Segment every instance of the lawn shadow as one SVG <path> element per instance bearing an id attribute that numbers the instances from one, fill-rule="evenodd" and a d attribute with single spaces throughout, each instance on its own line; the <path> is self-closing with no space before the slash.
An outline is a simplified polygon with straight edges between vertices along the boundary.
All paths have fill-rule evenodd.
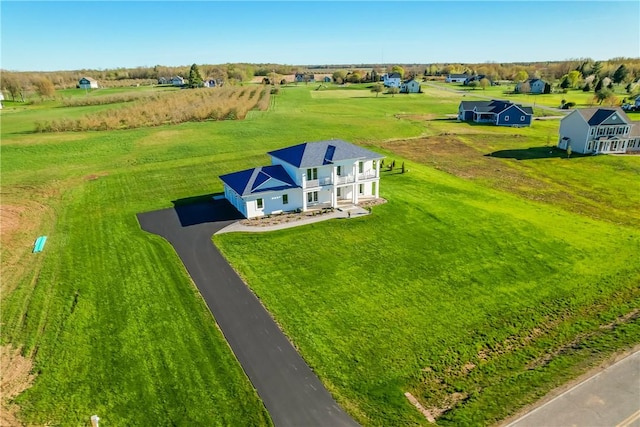
<path id="1" fill-rule="evenodd" d="M 491 157 L 504 158 L 508 159 L 525 160 L 545 159 L 554 158 L 567 158 L 567 154 L 565 150 L 562 150 L 555 147 L 541 146 L 543 147 L 532 147 L 524 149 L 501 150 L 486 154 L 484 156 Z M 574 153 L 570 156 L 573 158 L 586 157 L 587 155 L 578 153 Z"/>
<path id="2" fill-rule="evenodd" d="M 174 208 L 181 224 L 183 227 L 206 223 L 217 222 L 236 221 L 244 218 L 241 214 L 229 201 L 224 198 L 222 193 L 215 193 L 173 200 Z"/>

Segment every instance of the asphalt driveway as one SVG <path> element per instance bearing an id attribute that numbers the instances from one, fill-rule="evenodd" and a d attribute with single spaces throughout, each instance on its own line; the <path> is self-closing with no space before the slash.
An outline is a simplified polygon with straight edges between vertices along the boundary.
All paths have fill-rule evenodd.
<path id="1" fill-rule="evenodd" d="M 225 200 L 210 200 L 137 215 L 142 230 L 162 236 L 172 244 L 200 292 L 245 372 L 256 389 L 276 426 L 328 426 L 333 427 L 358 425 L 338 405 L 313 372 L 296 351 L 258 299 L 248 288 L 212 243 L 211 237 L 215 232 L 240 219 L 238 212 Z"/>

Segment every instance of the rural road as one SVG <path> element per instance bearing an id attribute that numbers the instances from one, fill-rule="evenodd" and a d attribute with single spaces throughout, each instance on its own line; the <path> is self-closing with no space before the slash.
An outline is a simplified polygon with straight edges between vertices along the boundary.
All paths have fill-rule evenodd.
<path id="1" fill-rule="evenodd" d="M 591 377 L 513 422 L 505 427 L 566 427 L 570 426 L 585 427 L 640 427 L 640 351 L 629 356 Z"/>
<path id="2" fill-rule="evenodd" d="M 324 426 L 335 427 L 358 425 L 338 405 L 314 373 L 298 353 L 257 298 L 248 288 L 213 244 L 211 238 L 216 231 L 240 219 L 238 212 L 225 200 L 215 201 L 211 200 L 137 215 L 142 230 L 162 236 L 172 244 L 200 292 L 239 362 L 260 396 L 276 427 Z"/>

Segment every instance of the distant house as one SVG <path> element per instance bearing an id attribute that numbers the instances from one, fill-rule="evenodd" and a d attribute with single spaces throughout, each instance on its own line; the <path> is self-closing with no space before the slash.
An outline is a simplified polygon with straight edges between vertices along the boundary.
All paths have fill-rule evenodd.
<path id="1" fill-rule="evenodd" d="M 162 85 L 171 84 L 171 79 L 170 79 L 166 77 L 159 77 L 157 82 L 158 82 L 159 85 Z"/>
<path id="2" fill-rule="evenodd" d="M 507 101 L 495 100 L 490 101 L 462 101 L 459 106 L 458 120 L 465 121 L 472 121 L 478 123 L 490 123 L 500 126 L 513 126 L 517 127 L 524 126 L 530 126 L 532 121 L 533 111 L 531 107 L 527 107 Z"/>
<path id="3" fill-rule="evenodd" d="M 421 87 L 419 82 L 414 79 L 410 79 L 402 83 L 400 87 L 400 93 L 420 93 L 421 91 Z"/>
<path id="4" fill-rule="evenodd" d="M 518 83 L 515 88 L 515 92 L 521 92 L 523 84 L 526 83 L 529 85 L 529 93 L 536 94 L 550 93 L 551 88 L 550 84 L 540 79 L 529 79 L 524 82 Z"/>
<path id="5" fill-rule="evenodd" d="M 468 75 L 464 74 L 448 74 L 446 78 L 445 77 L 445 82 L 450 83 L 464 83 L 468 77 Z"/>
<path id="6" fill-rule="evenodd" d="M 492 86 L 493 82 L 485 75 L 481 74 L 478 75 L 468 76 L 467 77 L 463 83 L 464 85 L 468 85 L 472 82 L 481 82 L 479 81 L 486 78 Z"/>
<path id="7" fill-rule="evenodd" d="M 205 79 L 203 82 L 203 86 L 208 88 L 219 87 L 223 85 L 223 80 L 221 79 Z M 269 80 L 265 77 L 266 80 L 268 81 Z"/>
<path id="8" fill-rule="evenodd" d="M 3 108 L 2 101 L 4 101 L 4 99 L 5 99 L 3 94 L 0 90 L 0 111 Z"/>
<path id="9" fill-rule="evenodd" d="M 324 76 L 323 81 L 323 82 L 328 83 L 332 82 L 332 77 L 330 76 Z"/>
<path id="10" fill-rule="evenodd" d="M 380 161 L 383 156 L 342 140 L 326 140 L 328 141 L 308 142 L 276 150 L 268 153 L 271 157 L 271 165 L 253 168 L 220 176 L 224 186 L 225 198 L 247 218 L 251 218 L 289 211 L 305 211 L 321 208 L 355 204 L 362 200 L 379 198 Z"/>
<path id="11" fill-rule="evenodd" d="M 180 76 L 176 76 L 171 78 L 171 84 L 174 86 L 181 86 L 185 85 L 185 79 Z"/>
<path id="12" fill-rule="evenodd" d="M 296 73 L 294 76 L 294 81 L 297 82 L 304 82 L 306 83 L 311 82 L 315 82 L 315 75 L 312 73 Z"/>
<path id="13" fill-rule="evenodd" d="M 398 73 L 385 73 L 382 77 L 383 85 L 386 87 L 394 87 L 399 88 L 401 84 L 401 75 Z"/>
<path id="14" fill-rule="evenodd" d="M 620 107 L 609 107 L 607 108 L 588 108 L 576 109 L 562 119 L 560 125 L 558 147 L 565 150 L 570 146 L 573 152 L 587 154 L 640 152 L 640 122 L 631 120 Z"/>
<path id="15" fill-rule="evenodd" d="M 98 88 L 98 82 L 94 79 L 90 77 L 83 77 L 79 80 L 78 87 L 78 88 L 85 89 L 91 89 Z"/>

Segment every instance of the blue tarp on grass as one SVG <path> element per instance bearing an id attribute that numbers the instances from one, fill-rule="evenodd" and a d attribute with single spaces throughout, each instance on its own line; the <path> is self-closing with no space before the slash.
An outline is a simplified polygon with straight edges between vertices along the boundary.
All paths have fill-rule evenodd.
<path id="1" fill-rule="evenodd" d="M 41 236 L 36 239 L 33 250 L 33 253 L 37 253 L 42 251 L 46 242 L 47 238 L 47 236 Z"/>

